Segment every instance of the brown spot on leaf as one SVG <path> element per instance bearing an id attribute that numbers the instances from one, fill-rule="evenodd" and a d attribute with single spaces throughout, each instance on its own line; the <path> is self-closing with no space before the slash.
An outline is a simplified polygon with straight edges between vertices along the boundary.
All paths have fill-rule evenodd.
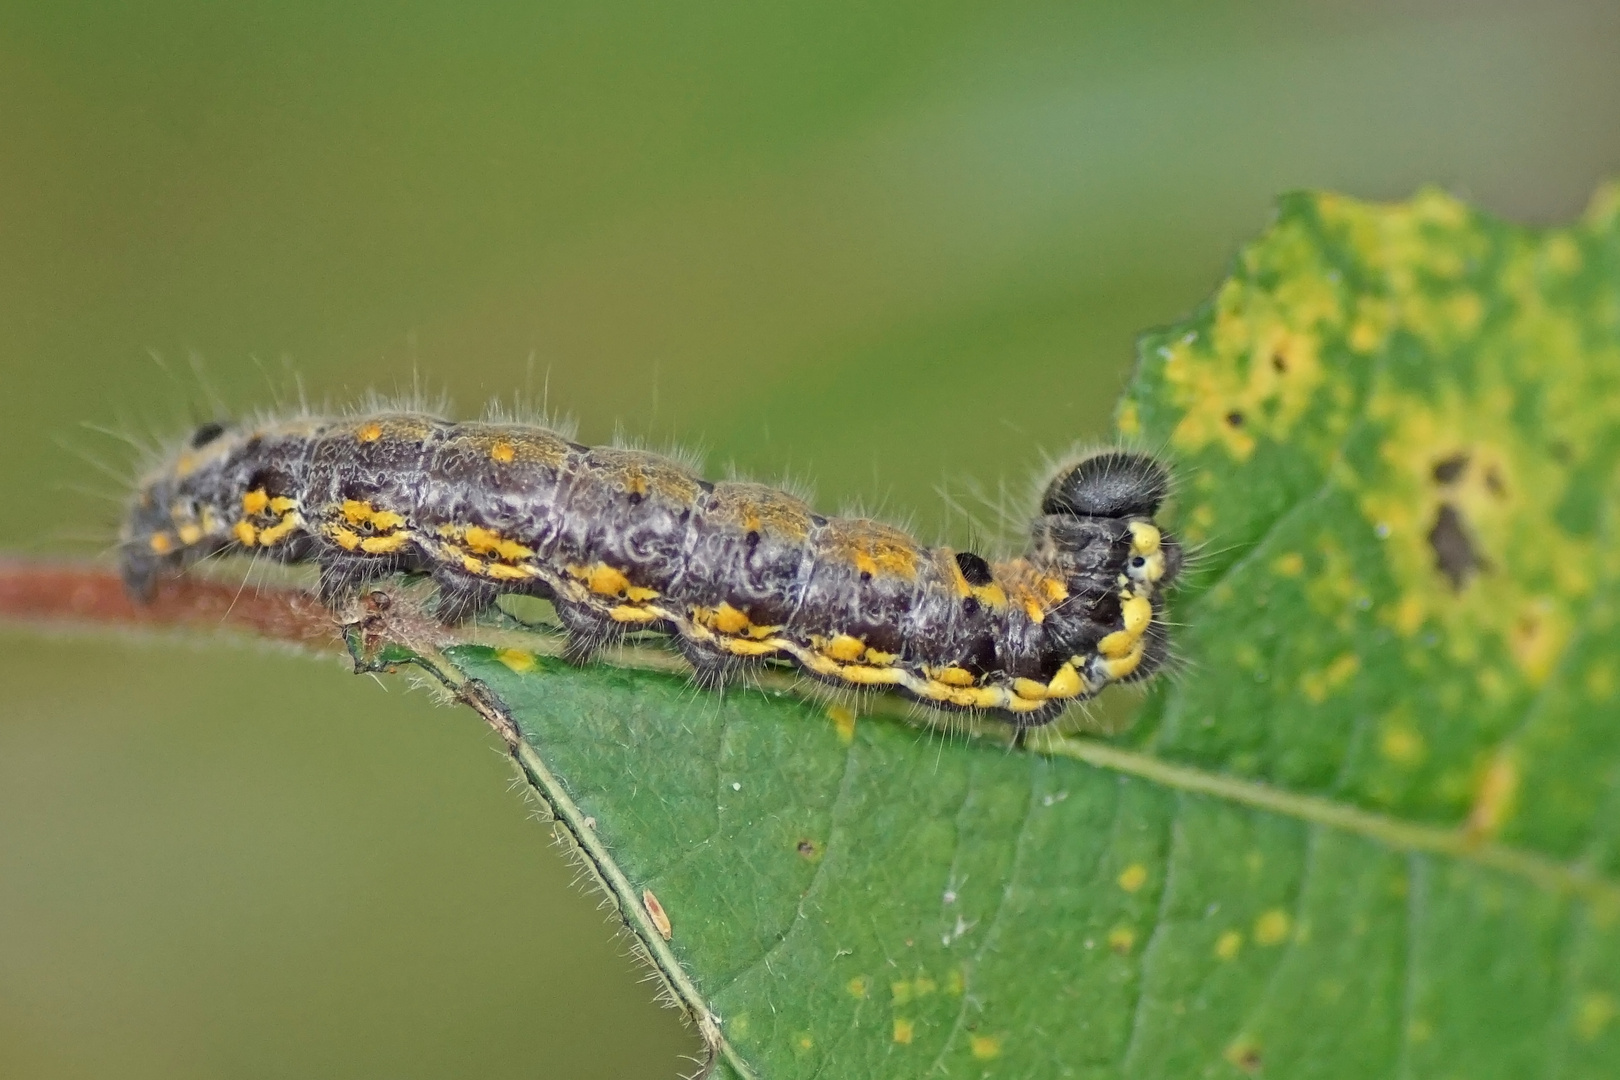
<path id="1" fill-rule="evenodd" d="M 1259 1048 L 1254 1046 L 1244 1046 L 1236 1049 L 1231 1058 L 1231 1063 L 1245 1073 L 1253 1074 L 1259 1071 L 1263 1063 Z"/>
<path id="2" fill-rule="evenodd" d="M 1455 483 L 1461 476 L 1468 464 L 1470 459 L 1466 452 L 1452 455 L 1435 463 L 1432 470 L 1433 479 L 1437 484 L 1448 485 Z"/>
<path id="3" fill-rule="evenodd" d="M 1243 413 L 1239 411 L 1232 411 L 1227 414 L 1225 418 L 1226 423 L 1233 428 L 1241 428 L 1245 422 L 1245 418 Z"/>
<path id="4" fill-rule="evenodd" d="M 1444 574 L 1455 591 L 1462 590 L 1474 574 L 1489 569 L 1489 563 L 1477 550 L 1469 534 L 1462 514 L 1451 503 L 1444 503 L 1440 507 L 1436 522 L 1426 538 L 1435 554 L 1437 570 Z"/>
<path id="5" fill-rule="evenodd" d="M 1489 492 L 1498 499 L 1505 498 L 1507 493 L 1505 483 L 1499 470 L 1493 465 L 1486 470 L 1485 477 L 1485 484 Z"/>
<path id="6" fill-rule="evenodd" d="M 800 839 L 796 845 L 796 849 L 799 855 L 807 859 L 814 859 L 819 853 L 817 845 L 812 840 L 806 839 Z"/>

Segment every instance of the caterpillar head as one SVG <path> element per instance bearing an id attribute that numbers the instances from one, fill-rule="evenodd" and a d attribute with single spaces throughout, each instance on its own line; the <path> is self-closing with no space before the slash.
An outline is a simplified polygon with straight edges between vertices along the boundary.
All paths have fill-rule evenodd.
<path id="1" fill-rule="evenodd" d="M 120 568 L 129 593 L 139 598 L 149 597 L 161 567 L 178 566 L 208 549 L 219 537 L 224 519 L 222 508 L 214 505 L 222 489 L 218 475 L 224 461 L 237 446 L 230 427 L 214 421 L 202 424 L 160 467 L 143 478 L 132 499 L 120 533 Z"/>
<path id="2" fill-rule="evenodd" d="M 1059 473 L 1048 486 L 1041 501 L 1041 512 L 1049 519 L 1068 520 L 1077 525 L 1092 525 L 1085 533 L 1101 528 L 1119 532 L 1119 545 L 1129 544 L 1124 554 L 1122 571 L 1133 584 L 1151 593 L 1166 589 L 1180 573 L 1183 560 L 1181 545 L 1168 533 L 1159 528 L 1152 519 L 1172 488 L 1168 469 L 1147 455 L 1122 451 L 1106 451 L 1090 457 Z M 1058 527 L 1052 531 L 1055 538 L 1071 530 Z"/>

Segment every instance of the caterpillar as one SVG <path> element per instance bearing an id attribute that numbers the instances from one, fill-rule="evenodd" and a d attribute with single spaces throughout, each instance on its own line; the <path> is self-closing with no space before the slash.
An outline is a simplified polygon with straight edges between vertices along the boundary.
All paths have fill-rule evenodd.
<path id="1" fill-rule="evenodd" d="M 135 598 L 149 597 L 158 578 L 211 554 L 241 552 L 318 565 L 320 598 L 333 606 L 381 575 L 428 572 L 439 588 L 435 616 L 452 623 L 474 615 L 508 591 L 552 600 L 576 660 L 628 631 L 657 631 L 671 637 L 706 683 L 721 685 L 749 664 L 785 660 L 816 679 L 848 687 L 893 689 L 931 707 L 994 712 L 1022 727 L 1038 726 L 1113 683 L 1144 678 L 1164 663 L 1168 647 L 1163 598 L 1182 567 L 1182 548 L 1152 520 L 1171 485 L 1166 469 L 1149 456 L 1117 450 L 1099 453 L 1059 469 L 1045 488 L 1024 555 L 993 563 L 972 552 L 924 546 L 903 531 L 875 520 L 821 516 L 788 492 L 749 482 L 709 482 L 678 462 L 643 450 L 583 446 L 545 427 L 505 422 L 452 422 L 418 412 L 378 412 L 368 415 L 231 424 L 207 422 L 138 485 L 118 540 L 122 575 Z"/>

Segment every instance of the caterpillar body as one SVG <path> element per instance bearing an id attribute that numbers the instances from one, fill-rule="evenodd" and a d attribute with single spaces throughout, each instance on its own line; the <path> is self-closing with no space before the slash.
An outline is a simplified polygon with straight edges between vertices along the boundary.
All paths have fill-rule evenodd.
<path id="1" fill-rule="evenodd" d="M 1166 469 L 1147 456 L 1113 450 L 1061 469 L 1046 488 L 1024 555 L 993 563 L 971 552 L 924 546 L 899 529 L 870 519 L 823 517 L 793 495 L 757 483 L 707 481 L 675 461 L 641 450 L 583 446 L 543 427 L 512 423 L 455 423 L 412 411 L 301 419 L 234 426 L 210 422 L 140 484 L 119 538 L 123 579 L 136 597 L 149 596 L 157 577 L 208 555 L 235 550 L 319 565 L 321 598 L 335 604 L 365 582 L 396 572 L 429 572 L 439 586 L 438 617 L 457 622 L 512 591 L 551 599 L 578 658 L 626 631 L 668 633 L 706 681 L 723 682 L 741 666 L 773 660 L 790 662 L 817 679 L 845 686 L 894 689 L 930 706 L 998 712 L 1022 727 L 1048 723 L 1070 703 L 1153 672 L 1167 655 L 1163 597 L 1181 569 L 1181 548 L 1152 519 L 1170 486 Z"/>

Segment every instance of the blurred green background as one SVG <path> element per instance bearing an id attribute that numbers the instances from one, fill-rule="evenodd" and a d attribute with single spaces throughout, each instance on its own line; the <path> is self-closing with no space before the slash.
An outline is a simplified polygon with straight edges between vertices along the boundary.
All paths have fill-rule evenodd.
<path id="1" fill-rule="evenodd" d="M 474 413 L 486 398 L 527 393 L 577 417 L 587 441 L 627 434 L 705 448 L 710 468 L 811 480 L 828 510 L 856 501 L 913 519 L 927 536 L 965 531 L 935 489 L 1022 490 L 1043 454 L 1104 433 L 1139 330 L 1179 315 L 1207 295 L 1238 242 L 1262 229 L 1277 191 L 1308 185 L 1391 199 L 1432 181 L 1523 221 L 1569 219 L 1601 178 L 1620 173 L 1620 9 L 1612 3 L 895 4 L 243 4 L 167 3 L 5 5 L 0 32 L 0 547 L 34 555 L 93 555 L 112 533 L 128 449 L 82 424 L 168 436 L 211 414 L 210 391 L 238 410 L 270 404 L 296 371 L 317 401 L 424 383 Z M 0 640 L 0 1075 L 24 1077 L 532 1076 L 673 1078 L 696 1048 L 523 802 L 480 722 L 420 695 L 267 649 L 171 640 L 84 641 L 6 630 Z"/>

